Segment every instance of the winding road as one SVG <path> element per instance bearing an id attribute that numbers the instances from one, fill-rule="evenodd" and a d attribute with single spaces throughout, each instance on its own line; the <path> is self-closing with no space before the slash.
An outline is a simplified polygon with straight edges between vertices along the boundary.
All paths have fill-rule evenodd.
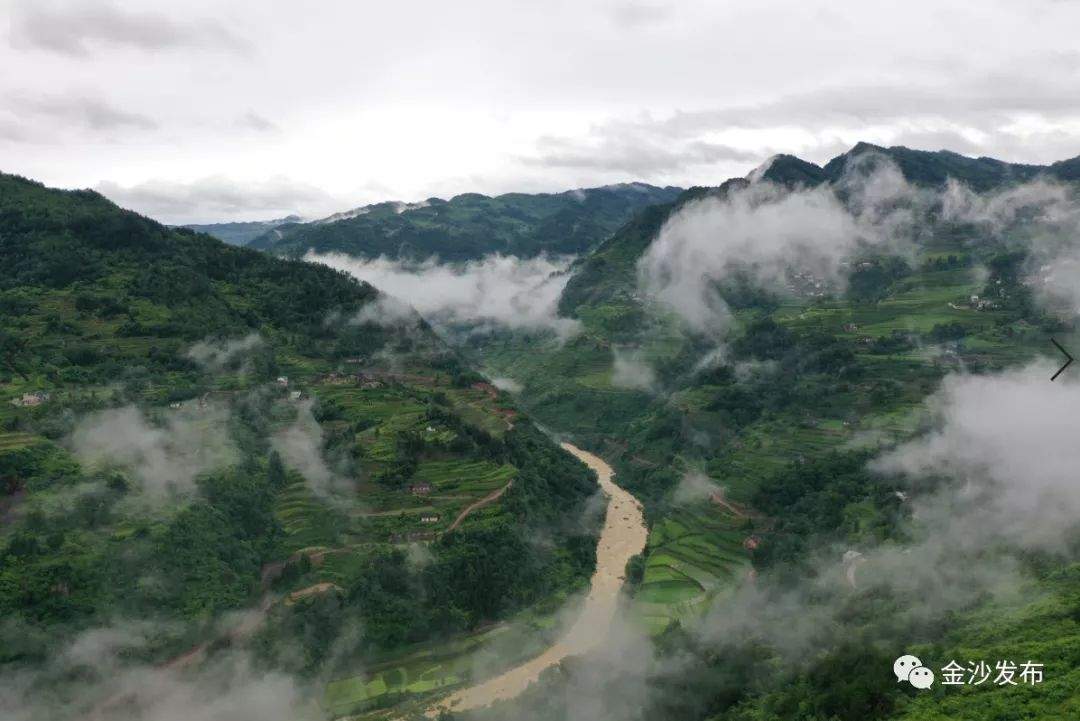
<path id="1" fill-rule="evenodd" d="M 647 532 L 640 504 L 632 495 L 613 482 L 614 471 L 602 459 L 565 442 L 561 446 L 596 472 L 600 485 L 608 500 L 604 525 L 597 545 L 597 562 L 589 593 L 578 616 L 562 638 L 538 656 L 493 678 L 453 693 L 428 709 L 426 715 L 433 719 L 443 710 L 466 711 L 516 697 L 538 678 L 541 672 L 569 656 L 582 654 L 604 642 L 617 608 L 619 593 L 624 582 L 625 565 L 630 558 L 644 550 Z"/>

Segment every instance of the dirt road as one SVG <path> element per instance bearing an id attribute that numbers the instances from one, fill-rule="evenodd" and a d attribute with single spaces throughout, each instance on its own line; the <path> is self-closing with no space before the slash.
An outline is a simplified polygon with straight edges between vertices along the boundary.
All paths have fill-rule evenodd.
<path id="1" fill-rule="evenodd" d="M 512 484 L 512 480 L 504 486 L 489 494 L 483 498 L 471 504 L 460 513 L 459 515 L 447 529 L 447 533 L 454 531 L 468 515 L 476 510 L 493 502 L 499 498 L 509 489 Z"/>
<path id="2" fill-rule="evenodd" d="M 469 710 L 516 697 L 538 678 L 542 671 L 569 656 L 581 654 L 603 643 L 607 637 L 617 605 L 618 596 L 624 581 L 625 563 L 634 555 L 641 552 L 645 545 L 647 533 L 640 505 L 635 498 L 612 481 L 613 471 L 602 459 L 565 442 L 562 447 L 573 454 L 596 472 L 602 489 L 608 499 L 605 521 L 597 547 L 597 566 L 591 581 L 591 588 L 578 617 L 560 640 L 537 657 L 482 683 L 453 693 L 428 710 L 427 717 L 435 718 L 442 709 Z"/>

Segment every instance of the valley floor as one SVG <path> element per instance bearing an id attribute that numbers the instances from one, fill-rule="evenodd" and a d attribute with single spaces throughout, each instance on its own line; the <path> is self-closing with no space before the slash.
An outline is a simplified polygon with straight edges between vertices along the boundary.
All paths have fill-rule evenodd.
<path id="1" fill-rule="evenodd" d="M 516 697 L 540 677 L 541 672 L 569 656 L 582 654 L 604 642 L 618 606 L 619 595 L 625 580 L 624 573 L 628 560 L 644 549 L 647 535 L 641 505 L 631 494 L 614 483 L 612 468 L 601 459 L 568 443 L 562 446 L 595 471 L 602 489 L 607 498 L 606 518 L 597 548 L 597 562 L 589 593 L 575 621 L 562 638 L 538 656 L 487 681 L 455 692 L 428 710 L 428 717 L 436 717 L 444 708 L 459 711 L 474 709 Z"/>

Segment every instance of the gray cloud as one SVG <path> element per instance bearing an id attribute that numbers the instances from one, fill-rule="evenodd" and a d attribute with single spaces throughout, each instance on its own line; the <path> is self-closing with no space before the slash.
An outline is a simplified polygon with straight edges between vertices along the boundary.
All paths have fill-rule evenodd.
<path id="1" fill-rule="evenodd" d="M 176 223 L 199 222 L 212 222 L 225 217 L 246 217 L 250 219 L 259 219 L 266 216 L 279 217 L 294 214 L 296 207 L 334 207 L 339 203 L 321 188 L 280 176 L 249 182 L 218 175 L 187 182 L 163 180 L 151 180 L 128 186 L 106 181 L 99 183 L 95 189 L 118 204 L 153 217 L 163 218 Z"/>
<path id="2" fill-rule="evenodd" d="M 6 108 L 14 119 L 8 122 L 13 132 L 8 136 L 18 140 L 55 141 L 53 128 L 61 127 L 102 134 L 111 132 L 155 130 L 159 124 L 149 116 L 124 110 L 105 99 L 87 94 L 35 94 L 20 92 L 10 94 Z"/>
<path id="3" fill-rule="evenodd" d="M 682 170 L 689 166 L 714 164 L 720 161 L 753 162 L 762 159 L 762 153 L 743 150 L 729 146 L 698 139 L 675 141 L 661 140 L 618 124 L 596 130 L 590 138 L 576 138 L 545 136 L 536 141 L 536 154 L 522 158 L 527 164 L 545 167 L 625 173 L 645 177 Z"/>
<path id="4" fill-rule="evenodd" d="M 186 21 L 177 20 L 164 13 L 127 10 L 107 0 L 96 2 L 84 1 L 60 3 L 42 0 L 27 0 L 16 3 L 12 19 L 11 37 L 14 44 L 75 57 L 87 57 L 92 49 L 101 46 L 127 47 L 145 51 L 151 51 L 198 47 L 246 53 L 250 46 L 221 23 L 209 19 Z"/>

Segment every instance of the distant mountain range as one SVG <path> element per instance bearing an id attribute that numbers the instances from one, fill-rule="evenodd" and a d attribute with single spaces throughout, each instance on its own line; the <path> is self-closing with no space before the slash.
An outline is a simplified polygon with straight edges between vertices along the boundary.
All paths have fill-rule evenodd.
<path id="1" fill-rule="evenodd" d="M 447 200 L 431 198 L 419 203 L 384 202 L 351 210 L 311 223 L 289 222 L 275 225 L 248 242 L 249 247 L 297 258 L 309 251 L 346 253 L 354 256 L 426 259 L 433 255 L 447 261 L 464 261 L 497 252 L 528 257 L 544 252 L 555 254 L 577 254 L 596 246 L 641 209 L 653 204 L 673 201 L 683 190 L 677 187 L 662 188 L 640 183 L 630 183 L 551 194 L 512 193 L 493 197 L 472 193 L 459 195 Z"/>
<path id="2" fill-rule="evenodd" d="M 284 218 L 262 221 L 237 222 L 198 224 L 190 224 L 176 227 L 184 227 L 211 235 L 231 245 L 240 246 L 246 246 L 254 239 L 283 224 L 303 222 L 299 215 L 291 215 Z"/>

